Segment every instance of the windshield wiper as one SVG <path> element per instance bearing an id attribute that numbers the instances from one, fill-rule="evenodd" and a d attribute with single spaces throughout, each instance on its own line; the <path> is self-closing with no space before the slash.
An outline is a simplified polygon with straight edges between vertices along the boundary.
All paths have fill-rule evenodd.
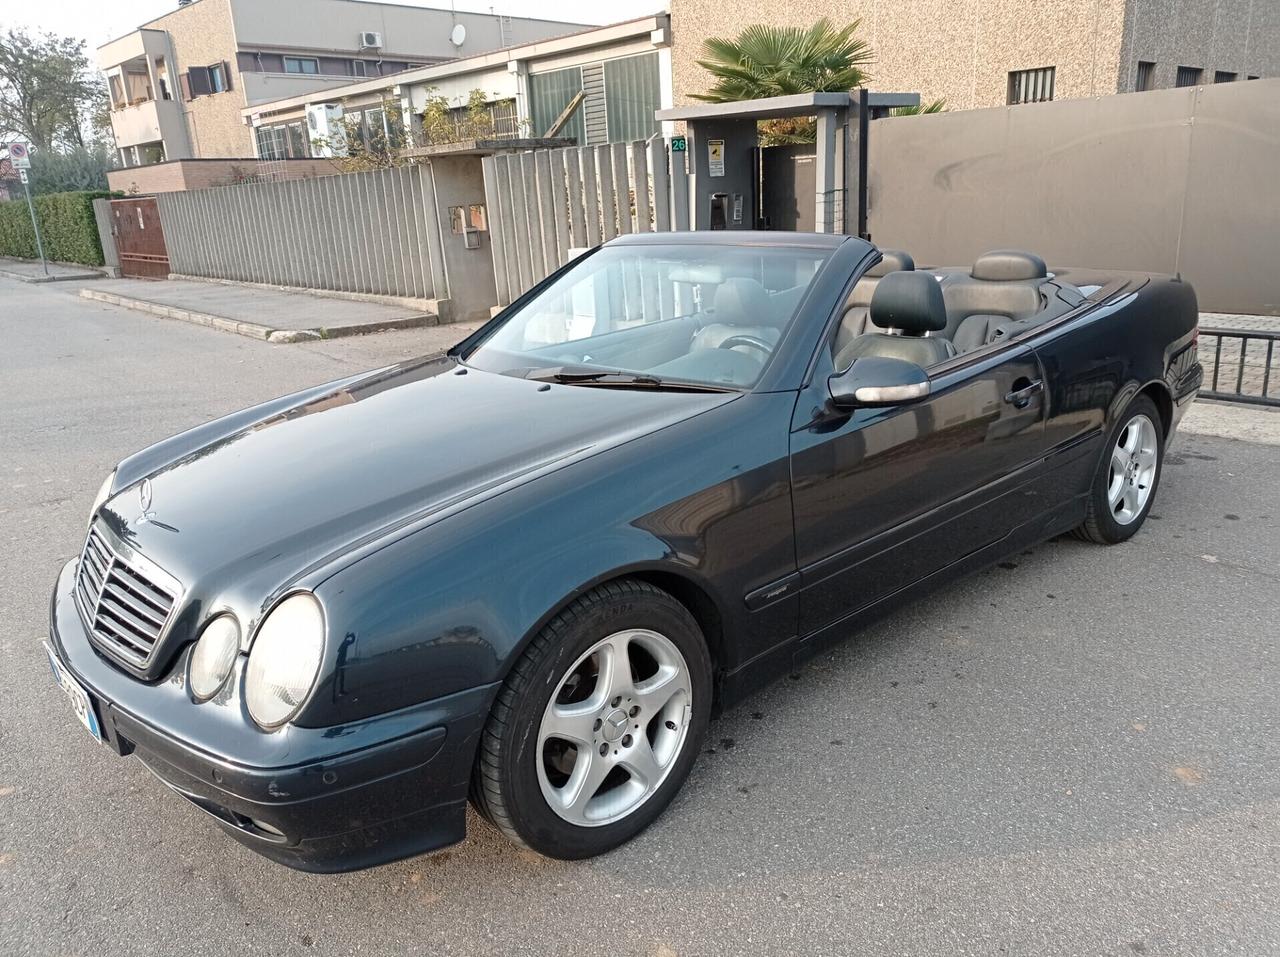
<path id="1" fill-rule="evenodd" d="M 666 379 L 651 374 L 626 372 L 621 370 L 602 370 L 567 366 L 547 369 L 532 369 L 524 377 L 538 381 L 552 381 L 564 384 L 595 386 L 613 386 L 643 388 L 674 391 L 721 392 L 738 391 L 732 388 L 703 383 Z"/>

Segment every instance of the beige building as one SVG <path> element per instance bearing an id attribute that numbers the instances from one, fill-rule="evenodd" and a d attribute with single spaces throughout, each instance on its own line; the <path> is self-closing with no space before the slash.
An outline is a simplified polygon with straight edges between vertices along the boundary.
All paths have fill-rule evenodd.
<path id="1" fill-rule="evenodd" d="M 581 24 L 350 0 L 179 0 L 175 10 L 98 49 L 98 63 L 108 79 L 113 133 L 122 165 L 134 166 L 194 158 L 255 157 L 255 135 L 242 113 L 247 106 L 400 73 L 410 69 L 581 30 Z"/>
<path id="2" fill-rule="evenodd" d="M 924 101 L 945 98 L 948 109 L 959 110 L 1052 99 L 1065 99 L 1280 75 L 1280 0 L 915 0 L 789 0 L 784 4 L 757 0 L 670 0 L 673 34 L 673 85 L 677 104 L 710 85 L 708 74 L 697 65 L 704 39 L 735 36 L 750 23 L 807 26 L 824 16 L 840 25 L 861 17 L 863 37 L 870 42 L 876 57 L 870 86 L 875 90 L 920 92 Z"/>

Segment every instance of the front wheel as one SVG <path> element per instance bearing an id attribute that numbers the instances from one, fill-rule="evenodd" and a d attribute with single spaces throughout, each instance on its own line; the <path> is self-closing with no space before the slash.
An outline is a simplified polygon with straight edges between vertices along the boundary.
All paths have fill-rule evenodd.
<path id="1" fill-rule="evenodd" d="M 1164 444 L 1160 413 L 1150 398 L 1140 395 L 1129 404 L 1110 436 L 1090 492 L 1086 520 L 1076 531 L 1079 538 L 1103 544 L 1115 544 L 1131 538 L 1142 525 L 1154 500 L 1163 461 Z"/>
<path id="2" fill-rule="evenodd" d="M 705 733 L 711 709 L 711 666 L 704 638 L 688 610 L 666 592 L 640 581 L 619 581 L 599 588 L 574 601 L 534 638 L 499 693 L 482 738 L 472 786 L 473 800 L 479 811 L 514 841 L 553 858 L 580 859 L 607 852 L 635 836 L 662 813 L 689 774 Z"/>

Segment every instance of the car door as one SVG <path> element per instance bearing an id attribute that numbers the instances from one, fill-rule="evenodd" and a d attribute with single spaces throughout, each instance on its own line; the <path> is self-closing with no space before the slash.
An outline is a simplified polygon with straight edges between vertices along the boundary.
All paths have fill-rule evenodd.
<path id="1" fill-rule="evenodd" d="M 797 556 L 800 579 L 800 635 L 810 635 L 889 596 L 1010 533 L 1014 527 L 1036 516 L 1046 505 L 1039 477 L 1045 452 L 1043 372 L 1033 350 L 1019 344 L 947 361 L 931 372 L 930 395 L 912 404 L 835 413 L 827 406 L 830 353 L 824 348 L 810 384 L 802 391 L 793 422 L 791 456 Z"/>

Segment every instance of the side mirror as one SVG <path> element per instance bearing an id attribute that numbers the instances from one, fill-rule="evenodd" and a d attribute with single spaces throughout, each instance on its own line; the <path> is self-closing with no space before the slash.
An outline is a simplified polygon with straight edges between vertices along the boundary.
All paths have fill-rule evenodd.
<path id="1" fill-rule="evenodd" d="M 930 380 L 922 368 L 905 360 L 886 357 L 866 356 L 855 360 L 846 371 L 831 376 L 828 381 L 832 405 L 838 409 L 849 410 L 860 407 L 876 407 L 902 405 L 918 401 L 930 394 Z"/>

